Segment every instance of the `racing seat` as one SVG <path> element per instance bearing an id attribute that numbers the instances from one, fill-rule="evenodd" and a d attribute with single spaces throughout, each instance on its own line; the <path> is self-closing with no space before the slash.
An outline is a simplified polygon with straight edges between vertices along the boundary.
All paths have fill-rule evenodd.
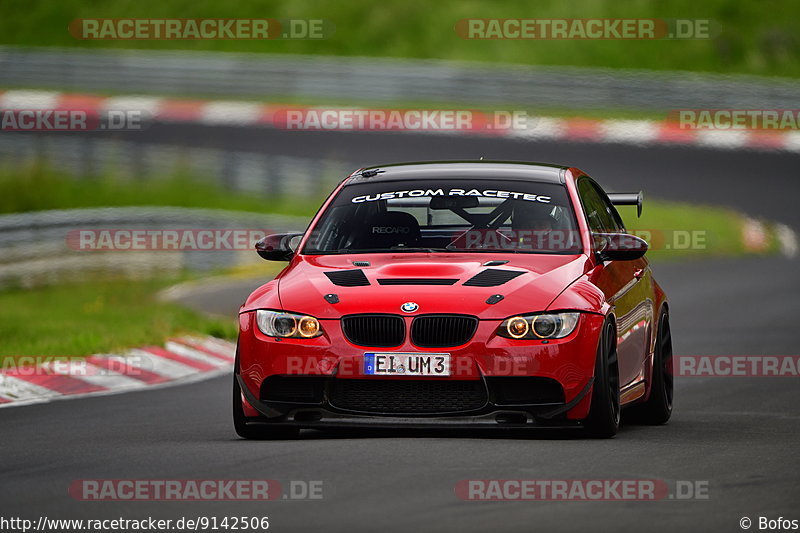
<path id="1" fill-rule="evenodd" d="M 512 217 L 512 229 L 515 231 L 527 230 L 536 231 L 549 231 L 555 228 L 556 222 L 549 213 L 553 206 L 543 206 L 532 204 L 520 204 L 515 206 Z"/>
<path id="2" fill-rule="evenodd" d="M 544 250 L 554 250 L 552 240 L 557 222 L 549 213 L 553 206 L 530 204 L 516 204 L 512 217 L 512 237 L 520 249 L 525 250 L 539 249 Z"/>
<path id="3" fill-rule="evenodd" d="M 413 247 L 419 244 L 421 233 L 419 224 L 415 217 L 408 213 L 396 211 L 386 211 L 375 214 L 368 218 L 362 230 L 357 236 L 352 245 L 352 249 L 382 249 L 400 246 Z"/>

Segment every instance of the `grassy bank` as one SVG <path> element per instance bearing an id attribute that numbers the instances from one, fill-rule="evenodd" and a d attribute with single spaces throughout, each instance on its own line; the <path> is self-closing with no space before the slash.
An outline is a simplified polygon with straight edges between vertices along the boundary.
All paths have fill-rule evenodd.
<path id="1" fill-rule="evenodd" d="M 745 247 L 741 233 L 748 217 L 734 210 L 715 206 L 703 206 L 672 202 L 655 201 L 645 200 L 642 218 L 637 218 L 634 207 L 623 207 L 619 209 L 629 231 L 642 237 L 651 245 L 647 256 L 652 260 L 657 260 L 733 256 L 756 252 Z M 757 253 L 772 253 L 778 250 L 778 241 L 773 227 L 765 222 L 766 238 L 765 247 Z"/>
<path id="2" fill-rule="evenodd" d="M 190 333 L 200 333 L 235 339 L 236 330 L 232 321 L 206 317 L 174 304 L 159 301 L 156 297 L 158 291 L 177 280 L 158 280 L 140 281 L 122 280 L 60 285 L 30 290 L 13 289 L 0 292 L 0 362 L 22 355 L 68 356 L 119 351 L 130 347 L 161 343 L 172 336 Z"/>
<path id="3" fill-rule="evenodd" d="M 0 213 L 10 213 L 58 209 L 131 206 L 167 206 L 277 213 L 291 215 L 306 215 L 309 211 L 309 199 L 295 200 L 291 198 L 268 198 L 224 189 L 216 183 L 185 175 L 161 176 L 133 180 L 112 176 L 76 179 L 42 167 L 33 167 L 24 172 L 0 171 Z M 319 192 L 319 203 L 323 199 L 326 192 Z"/>
<path id="4" fill-rule="evenodd" d="M 420 0 L 403 0 L 328 2 L 321 0 L 231 0 L 223 3 L 212 0 L 144 0 L 134 3 L 123 0 L 109 0 L 100 4 L 74 0 L 43 0 L 32 4 L 23 0 L 5 0 L 3 12 L 14 15 L 0 18 L 0 43 L 40 46 L 74 46 L 97 48 L 191 49 L 200 50 L 428 58 L 547 65 L 595 66 L 702 71 L 800 77 L 800 38 L 797 31 L 800 3 L 789 0 L 766 0 L 759 2 L 668 0 L 660 2 L 616 2 L 612 0 L 578 0 L 568 3 L 556 0 L 485 0 L 428 2 Z M 66 30 L 70 21 L 81 18 L 168 18 L 172 17 L 326 19 L 336 26 L 335 34 L 325 40 L 114 40 L 92 41 L 75 40 Z M 717 29 L 712 39 L 680 40 L 463 40 L 453 29 L 460 18 L 619 18 L 712 19 Z"/>

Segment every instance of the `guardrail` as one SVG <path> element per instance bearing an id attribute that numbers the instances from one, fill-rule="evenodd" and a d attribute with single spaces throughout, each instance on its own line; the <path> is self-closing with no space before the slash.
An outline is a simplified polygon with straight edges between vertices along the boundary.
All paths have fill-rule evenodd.
<path id="1" fill-rule="evenodd" d="M 261 262 L 250 241 L 244 246 L 215 246 L 210 249 L 187 248 L 171 249 L 106 249 L 100 250 L 80 249 L 76 231 L 83 230 L 99 235 L 98 231 L 139 230 L 157 231 L 172 230 L 223 230 L 214 234 L 223 237 L 224 230 L 252 230 L 258 232 L 304 231 L 308 222 L 307 218 L 216 210 L 164 207 L 122 207 L 110 208 L 58 210 L 4 215 L 0 216 L 0 287 L 16 286 L 29 287 L 66 280 L 77 281 L 98 275 L 121 276 L 129 278 L 144 278 L 161 274 L 176 274 L 184 270 L 206 272 L 221 268 Z"/>
<path id="2" fill-rule="evenodd" d="M 0 47 L 0 85 L 8 87 L 45 88 L 74 91 L 125 92 L 135 91 L 163 95 L 193 95 L 271 99 L 287 97 L 366 103 L 416 101 L 477 104 L 500 106 L 522 105 L 537 108 L 614 109 L 659 110 L 690 108 L 800 108 L 800 82 L 792 79 L 655 71 L 501 65 L 427 60 L 199 52 Z"/>
<path id="3" fill-rule="evenodd" d="M 7 169 L 23 169 L 39 166 L 57 169 L 60 173 L 73 176 L 77 179 L 95 176 L 113 176 L 118 179 L 129 179 L 146 186 L 147 180 L 180 175 L 190 176 L 194 179 L 216 184 L 228 190 L 265 197 L 308 196 L 310 190 L 316 195 L 329 190 L 348 173 L 358 168 L 355 164 L 349 165 L 339 160 L 310 158 L 181 145 L 138 142 L 84 135 L 47 135 L 3 132 L 0 136 L 0 160 Z"/>

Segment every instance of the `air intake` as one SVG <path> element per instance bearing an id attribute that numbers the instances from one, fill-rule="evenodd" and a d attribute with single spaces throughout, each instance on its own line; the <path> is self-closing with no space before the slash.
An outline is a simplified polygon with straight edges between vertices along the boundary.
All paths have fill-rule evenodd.
<path id="1" fill-rule="evenodd" d="M 431 278 L 385 278 L 377 280 L 380 285 L 454 285 L 459 279 Z"/>
<path id="2" fill-rule="evenodd" d="M 353 270 L 342 270 L 326 272 L 324 273 L 334 285 L 347 287 L 362 286 L 366 286 L 370 284 L 363 271 L 359 269 Z"/>
<path id="3" fill-rule="evenodd" d="M 352 411 L 391 415 L 406 414 L 426 414 L 466 412 L 480 409 L 486 405 L 488 400 L 487 392 L 482 380 L 417 380 L 404 378 L 400 379 L 333 379 L 329 398 L 332 405 L 339 409 Z"/>
<path id="4" fill-rule="evenodd" d="M 467 286 L 492 287 L 501 285 L 525 273 L 526 272 L 488 268 L 477 274 L 468 280 L 462 285 Z"/>

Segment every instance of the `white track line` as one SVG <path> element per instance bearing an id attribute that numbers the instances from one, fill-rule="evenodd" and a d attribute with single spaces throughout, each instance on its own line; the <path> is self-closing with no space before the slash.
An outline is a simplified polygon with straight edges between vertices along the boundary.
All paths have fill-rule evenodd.
<path id="1" fill-rule="evenodd" d="M 63 93 L 48 91 L 20 90 L 10 90 L 0 94 L 0 108 L 9 109 L 25 110 L 32 109 L 52 109 L 56 107 Z"/>
<path id="2" fill-rule="evenodd" d="M 783 255 L 790 258 L 797 256 L 798 252 L 798 241 L 796 233 L 788 226 L 783 224 L 776 224 L 776 232 L 781 248 Z"/>
<path id="3" fill-rule="evenodd" d="M 176 361 L 162 357 L 140 349 L 132 349 L 129 353 L 136 361 L 130 363 L 131 365 L 165 377 L 172 380 L 184 378 L 199 371 L 194 368 Z"/>
<path id="4" fill-rule="evenodd" d="M 168 341 L 166 344 L 166 349 L 176 354 L 208 364 L 217 367 L 226 367 L 230 365 L 230 361 L 225 361 L 175 341 Z"/>
<path id="5" fill-rule="evenodd" d="M 62 395 L 56 391 L 39 386 L 22 379 L 0 374 L 0 396 L 15 402 L 20 401 L 46 401 L 49 399 Z M 14 405 L 14 402 L 9 404 L 2 404 L 2 406 Z"/>
<path id="6" fill-rule="evenodd" d="M 84 360 L 72 360 L 52 363 L 45 363 L 42 367 L 47 369 L 53 374 L 62 375 L 76 378 L 88 383 L 108 389 L 138 388 L 147 385 L 143 381 L 129 377 L 119 373 L 99 367 Z"/>
<path id="7" fill-rule="evenodd" d="M 263 105 L 256 103 L 233 101 L 211 101 L 202 108 L 199 122 L 212 125 L 244 125 L 253 124 L 258 122 L 263 111 Z"/>
<path id="8" fill-rule="evenodd" d="M 51 361 L 36 367 L 26 367 L 30 372 L 69 377 L 103 389 L 99 391 L 83 392 L 72 394 L 59 392 L 0 372 L 0 398 L 7 401 L 0 404 L 0 408 L 43 403 L 55 400 L 72 399 L 167 387 L 174 385 L 192 383 L 231 373 L 235 350 L 235 344 L 211 337 L 195 336 L 166 342 L 166 350 L 181 356 L 205 363 L 214 368 L 204 371 L 141 349 L 132 349 L 124 354 L 97 354 L 93 357 L 103 358 L 108 367 L 82 359 Z M 161 377 L 166 381 L 152 383 L 135 377 L 136 368 Z M 186 345 L 181 342 L 194 343 L 229 359 L 227 361 Z M 122 369 L 130 369 L 127 376 Z"/>

